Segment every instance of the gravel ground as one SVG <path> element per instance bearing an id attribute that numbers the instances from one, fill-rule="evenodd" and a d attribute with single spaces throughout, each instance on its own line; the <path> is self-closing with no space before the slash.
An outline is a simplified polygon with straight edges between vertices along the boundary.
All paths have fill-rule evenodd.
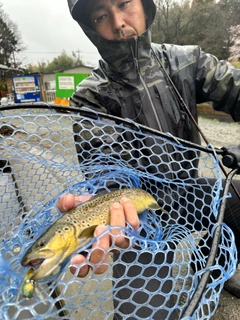
<path id="1" fill-rule="evenodd" d="M 208 142 L 214 146 L 215 148 L 219 148 L 219 149 L 224 146 L 239 145 L 240 145 L 240 123 L 233 122 L 229 122 L 230 118 L 230 116 L 227 122 L 216 120 L 218 119 L 209 119 L 200 117 L 199 120 L 199 126 Z M 224 167 L 224 169 L 227 173 L 231 170 L 226 167 Z M 240 179 L 240 175 L 236 175 L 234 179 Z M 202 139 L 202 145 L 205 145 L 203 138 Z M 221 161 L 221 156 L 220 158 L 220 163 Z M 223 177 L 225 177 L 224 175 L 223 173 Z"/>
<path id="2" fill-rule="evenodd" d="M 212 143 L 215 147 L 219 147 L 231 145 L 236 145 L 240 144 L 240 124 L 238 123 L 220 122 L 220 121 L 203 118 L 199 118 L 199 124 L 204 134 L 210 143 Z M 223 290 L 221 294 L 220 303 L 217 311 L 211 320 L 240 320 L 240 299 L 235 298 L 230 294 L 227 291 Z M 240 266 L 237 267 L 240 269 Z"/>
<path id="3" fill-rule="evenodd" d="M 240 125 L 239 123 L 231 122 L 221 122 L 217 120 L 213 119 L 214 120 L 204 118 L 200 118 L 199 121 L 199 125 L 209 142 L 213 144 L 214 146 L 219 147 L 230 145 L 240 144 Z"/>

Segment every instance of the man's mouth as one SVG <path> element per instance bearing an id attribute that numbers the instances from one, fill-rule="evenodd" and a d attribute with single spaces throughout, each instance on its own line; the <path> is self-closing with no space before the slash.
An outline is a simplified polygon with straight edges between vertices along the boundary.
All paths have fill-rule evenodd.
<path id="1" fill-rule="evenodd" d="M 129 36 L 121 37 L 120 40 L 121 41 L 127 40 L 134 37 L 134 35 Z"/>

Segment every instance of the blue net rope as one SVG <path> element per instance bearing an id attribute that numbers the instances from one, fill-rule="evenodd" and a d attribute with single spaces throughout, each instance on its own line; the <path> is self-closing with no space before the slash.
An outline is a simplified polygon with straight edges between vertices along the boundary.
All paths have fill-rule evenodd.
<path id="1" fill-rule="evenodd" d="M 221 202 L 222 182 L 218 160 L 214 154 L 190 146 L 186 146 L 170 135 L 163 136 L 146 132 L 135 125 L 119 123 L 108 118 L 72 113 L 63 113 L 47 109 L 36 109 L 15 109 L 2 112 L 0 120 L 0 147 L 1 151 L 0 186 L 0 295 L 1 319 L 181 319 L 205 271 L 213 234 L 217 225 L 216 220 Z M 90 261 L 91 253 L 97 246 L 87 246 L 82 249 L 88 257 L 84 263 L 92 266 L 92 271 L 84 278 L 80 278 L 70 272 L 69 267 L 74 265 L 69 261 L 55 276 L 40 280 L 36 292 L 32 298 L 28 300 L 21 295 L 20 290 L 23 279 L 28 269 L 21 265 L 21 260 L 28 247 L 62 214 L 56 207 L 56 203 L 62 194 L 71 193 L 77 196 L 106 192 L 127 187 L 136 187 L 146 189 L 170 215 L 149 211 L 140 215 L 141 224 L 139 230 L 133 230 L 128 223 L 125 229 L 117 227 L 123 236 L 129 239 L 129 248 L 120 250 L 115 244 L 116 235 L 112 235 L 112 243 L 109 250 L 100 248 L 110 257 L 94 265 Z M 216 310 L 223 284 L 234 273 L 237 261 L 236 252 L 232 231 L 223 223 L 220 242 L 214 266 L 210 267 L 212 272 L 203 295 L 191 319 L 210 319 Z M 108 264 L 107 270 L 102 274 L 95 274 L 94 270 L 101 264 Z M 108 226 L 106 232 L 110 234 L 115 227 Z M 103 234 L 91 241 L 98 243 Z M 214 179 L 214 185 L 209 183 L 209 179 Z M 75 265 L 77 271 L 83 266 Z"/>

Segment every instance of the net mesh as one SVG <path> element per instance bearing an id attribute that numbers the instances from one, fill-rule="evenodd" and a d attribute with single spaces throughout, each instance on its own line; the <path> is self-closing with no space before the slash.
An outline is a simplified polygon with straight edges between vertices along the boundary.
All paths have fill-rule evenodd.
<path id="1" fill-rule="evenodd" d="M 63 113 L 49 109 L 28 108 L 2 111 L 0 122 L 0 147 L 1 151 L 0 186 L 0 249 L 0 293 L 1 319 L 108 319 L 183 319 L 182 315 L 198 286 L 201 277 L 205 270 L 213 233 L 217 225 L 216 220 L 220 205 L 222 186 L 221 174 L 217 158 L 206 150 L 200 152 L 198 148 L 186 146 L 170 135 L 151 133 L 135 124 L 93 114 Z M 103 249 L 104 257 L 97 265 L 90 262 L 91 252 L 97 248 L 89 246 L 81 249 L 86 252 L 86 261 L 81 265 L 73 265 L 70 260 L 55 276 L 39 281 L 33 298 L 28 300 L 21 295 L 20 290 L 23 278 L 28 268 L 21 266 L 21 260 L 28 247 L 62 214 L 56 207 L 56 203 L 62 194 L 71 193 L 77 196 L 106 192 L 127 187 L 138 187 L 147 190 L 169 214 L 148 211 L 140 215 L 141 224 L 139 230 L 133 230 L 128 223 L 126 229 L 118 228 L 123 236 L 129 239 L 129 248 L 120 250 L 115 244 L 116 234 L 112 235 L 112 242 L 109 250 Z M 224 282 L 232 275 L 236 267 L 236 251 L 231 230 L 223 223 L 222 234 L 214 266 L 210 268 L 212 272 L 205 290 L 191 319 L 209 319 L 215 313 Z M 77 278 L 77 272 L 84 264 L 91 265 L 91 270 L 85 278 Z M 96 267 L 105 263 L 109 268 L 102 274 L 95 274 Z M 69 270 L 69 266 L 75 266 L 77 271 L 73 275 Z M 105 233 L 111 233 L 114 227 L 108 226 Z M 98 243 L 103 234 L 91 241 Z M 105 258 L 109 254 L 108 262 Z"/>

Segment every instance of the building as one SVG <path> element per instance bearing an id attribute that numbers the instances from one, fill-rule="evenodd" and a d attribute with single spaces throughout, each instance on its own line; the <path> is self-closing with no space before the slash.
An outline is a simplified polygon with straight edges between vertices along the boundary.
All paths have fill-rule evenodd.
<path id="1" fill-rule="evenodd" d="M 91 74 L 93 67 L 83 66 L 78 66 L 64 70 L 60 70 L 56 73 L 33 73 L 25 74 L 23 70 L 19 69 L 10 68 L 6 66 L 0 64 L 0 98 L 3 97 L 11 96 L 14 101 L 18 103 L 22 103 L 32 101 L 35 95 L 38 94 L 38 101 L 42 101 L 50 103 L 54 103 L 56 98 L 57 84 L 57 74 L 66 74 L 66 76 L 72 75 L 75 79 L 73 92 L 80 81 L 75 80 L 78 79 L 77 75 L 85 75 L 85 77 Z M 36 79 L 35 80 L 35 89 L 30 83 L 32 78 Z M 66 96 L 67 100 L 70 96 Z M 36 84 L 37 80 L 38 84 Z"/>
<path id="2" fill-rule="evenodd" d="M 55 75 L 64 74 L 68 75 L 73 74 L 77 74 L 82 75 L 80 74 L 90 75 L 94 67 L 90 67 L 81 65 L 82 66 L 78 66 L 71 68 L 63 70 L 60 70 L 56 73 L 46 73 L 42 75 L 43 89 L 44 101 L 51 103 L 53 103 L 57 97 L 56 95 L 57 87 L 57 76 Z M 75 90 L 78 83 L 74 83 L 74 89 Z M 67 95 L 66 98 L 70 98 Z"/>

